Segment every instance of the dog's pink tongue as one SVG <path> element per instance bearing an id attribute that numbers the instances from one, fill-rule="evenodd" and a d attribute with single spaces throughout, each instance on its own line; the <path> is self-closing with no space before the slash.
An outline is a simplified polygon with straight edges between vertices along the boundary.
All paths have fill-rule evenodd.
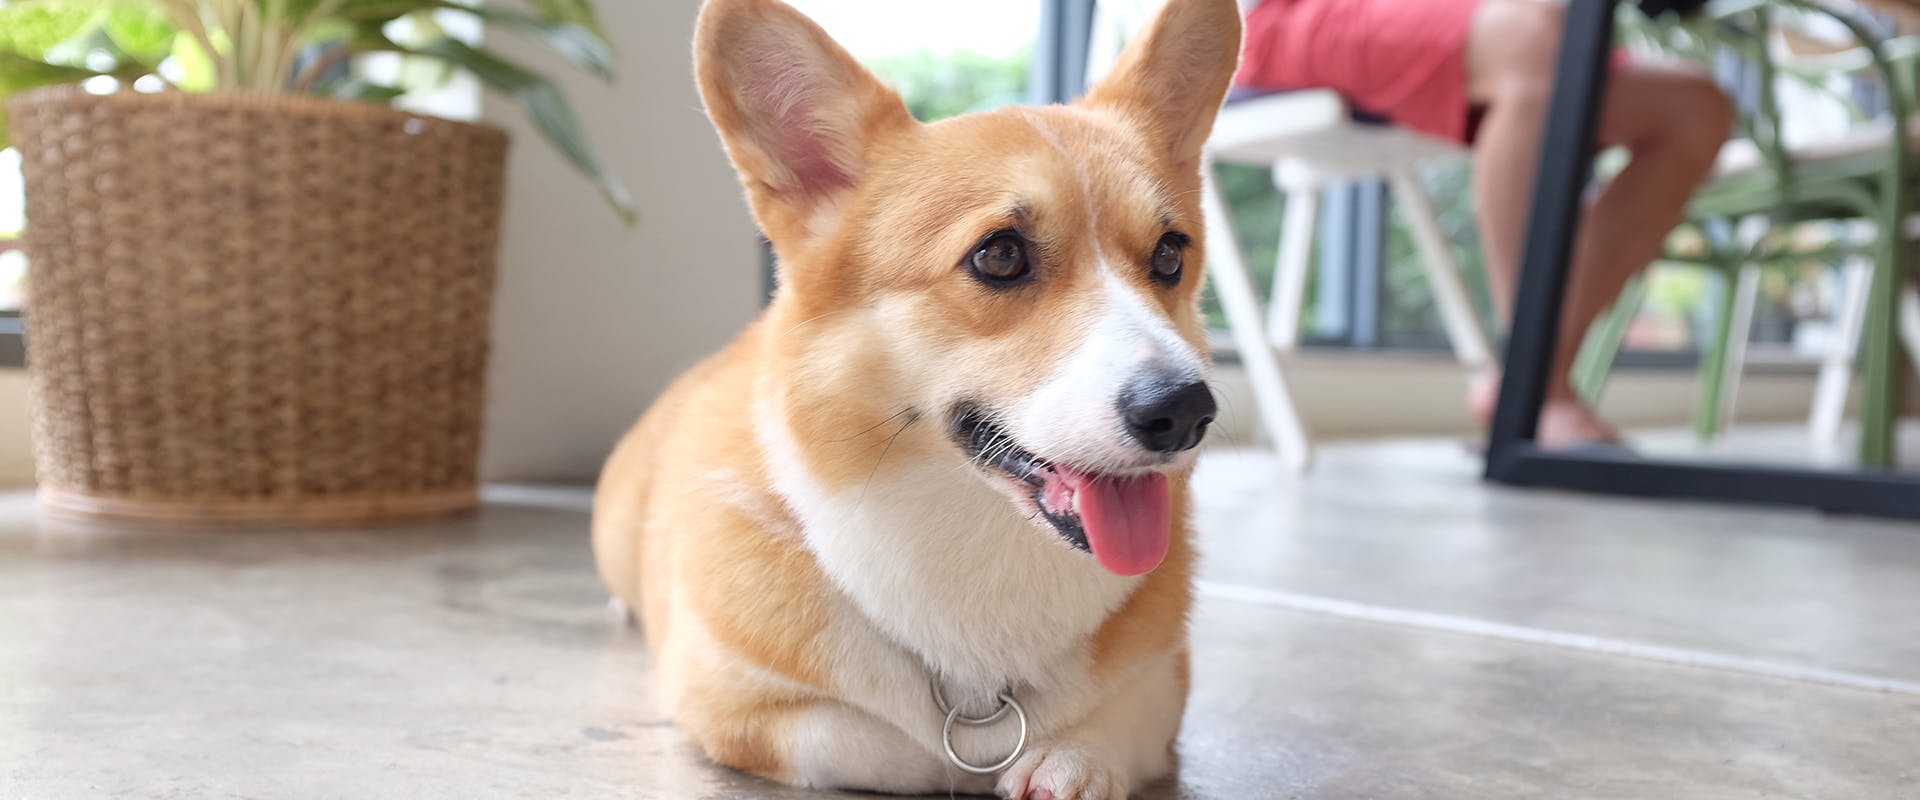
<path id="1" fill-rule="evenodd" d="M 1110 477 L 1068 473 L 1063 476 L 1071 481 L 1079 501 L 1081 521 L 1093 554 L 1102 566 L 1117 575 L 1130 576 L 1147 573 L 1159 565 L 1168 551 L 1171 534 L 1171 511 L 1166 477 L 1156 473 L 1133 477 Z"/>

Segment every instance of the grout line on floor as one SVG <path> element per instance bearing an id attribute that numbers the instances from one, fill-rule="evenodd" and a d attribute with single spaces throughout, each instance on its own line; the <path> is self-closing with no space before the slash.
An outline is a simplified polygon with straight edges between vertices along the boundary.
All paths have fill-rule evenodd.
<path id="1" fill-rule="evenodd" d="M 532 508 L 590 513 L 592 509 L 593 488 L 587 486 L 563 485 L 501 484 L 486 484 L 481 487 L 480 494 L 483 503 L 493 505 Z"/>
<path id="2" fill-rule="evenodd" d="M 1864 691 L 1920 696 L 1920 683 L 1896 679 L 1716 653 L 1507 624 L 1462 616 L 1387 607 L 1269 589 L 1202 582 L 1197 587 L 1201 597 L 1278 608 L 1347 619 L 1502 640 L 1662 663 Z"/>

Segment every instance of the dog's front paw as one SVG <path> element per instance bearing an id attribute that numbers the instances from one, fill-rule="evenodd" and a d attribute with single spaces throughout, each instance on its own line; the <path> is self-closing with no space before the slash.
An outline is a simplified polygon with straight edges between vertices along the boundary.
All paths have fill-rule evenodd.
<path id="1" fill-rule="evenodd" d="M 1106 759 L 1084 748 L 1067 743 L 1032 749 L 1001 776 L 996 791 L 1000 797 L 1018 800 L 1125 800 L 1129 791 L 1126 777 Z"/>

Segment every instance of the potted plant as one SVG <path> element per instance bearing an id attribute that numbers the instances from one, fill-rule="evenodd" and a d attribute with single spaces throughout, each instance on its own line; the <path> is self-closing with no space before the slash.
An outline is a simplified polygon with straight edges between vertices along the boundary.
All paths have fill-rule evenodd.
<path id="1" fill-rule="evenodd" d="M 537 38 L 583 69 L 611 78 L 612 52 L 588 0 L 537 0 L 482 6 L 444 0 L 0 0 L 0 142 L 20 149 L 27 194 L 27 339 L 35 389 L 35 434 L 43 504 L 51 511 L 118 519 L 192 524 L 360 522 L 451 513 L 474 508 L 487 346 L 506 145 L 503 131 L 390 108 L 410 88 L 460 70 L 523 105 L 538 129 L 631 222 L 626 190 L 595 158 L 560 92 L 544 77 L 446 33 L 454 20 Z M 403 80 L 379 83 L 349 68 L 358 55 L 395 53 Z"/>

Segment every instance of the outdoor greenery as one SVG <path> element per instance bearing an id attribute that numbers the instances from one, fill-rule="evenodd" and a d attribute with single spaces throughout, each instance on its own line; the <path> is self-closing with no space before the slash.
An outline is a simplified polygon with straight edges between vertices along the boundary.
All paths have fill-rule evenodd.
<path id="1" fill-rule="evenodd" d="M 1026 98 L 1031 51 L 1023 50 L 1007 58 L 996 58 L 965 51 L 949 54 L 937 54 L 925 51 L 871 61 L 869 68 L 898 91 L 914 116 L 923 121 L 931 121 L 1020 102 Z"/>
<path id="2" fill-rule="evenodd" d="M 1438 310 L 1419 262 L 1410 232 L 1396 210 L 1390 210 L 1385 242 L 1381 324 L 1386 346 L 1445 346 Z M 1276 264 L 1284 201 L 1266 168 L 1222 163 L 1214 167 L 1217 181 L 1231 209 L 1237 238 L 1259 291 L 1269 290 Z M 1422 177 L 1439 215 L 1441 227 L 1471 287 L 1476 287 L 1484 318 L 1492 318 L 1487 313 L 1485 269 L 1472 203 L 1469 174 L 1464 164 L 1448 164 L 1428 169 Z M 1310 274 L 1303 319 L 1314 319 L 1319 300 L 1313 290 L 1318 271 Z M 1206 308 L 1213 326 L 1224 327 L 1226 319 L 1210 297 Z M 1320 330 L 1321 335 L 1338 335 L 1345 332 Z"/>
<path id="3" fill-rule="evenodd" d="M 442 15 L 461 15 L 541 42 L 573 64 L 609 81 L 614 73 L 613 52 L 589 0 L 525 0 L 481 6 L 450 0 L 0 0 L 0 99 L 43 86 L 106 80 L 120 86 L 144 84 L 186 91 L 239 91 L 268 94 L 298 93 L 387 103 L 407 92 L 404 86 L 372 84 L 335 67 L 361 53 L 396 53 L 411 65 L 431 67 L 443 76 L 454 70 L 468 71 L 487 86 L 521 103 L 542 135 L 599 190 L 622 218 L 633 221 L 633 205 L 626 189 L 595 155 L 563 95 L 547 77 L 448 35 L 441 26 Z M 0 148 L 7 144 L 4 114 L 0 114 Z"/>
<path id="4" fill-rule="evenodd" d="M 1214 176 L 1229 206 L 1239 247 L 1245 258 L 1257 289 L 1263 290 L 1270 286 L 1277 261 L 1279 237 L 1285 205 L 1282 194 L 1276 189 L 1269 169 L 1235 164 L 1214 165 Z M 1211 328 L 1226 328 L 1225 316 L 1209 285 L 1202 304 Z M 1222 246 L 1215 231 L 1214 248 Z M 1312 295 L 1310 290 L 1308 296 L 1310 304 Z"/>

